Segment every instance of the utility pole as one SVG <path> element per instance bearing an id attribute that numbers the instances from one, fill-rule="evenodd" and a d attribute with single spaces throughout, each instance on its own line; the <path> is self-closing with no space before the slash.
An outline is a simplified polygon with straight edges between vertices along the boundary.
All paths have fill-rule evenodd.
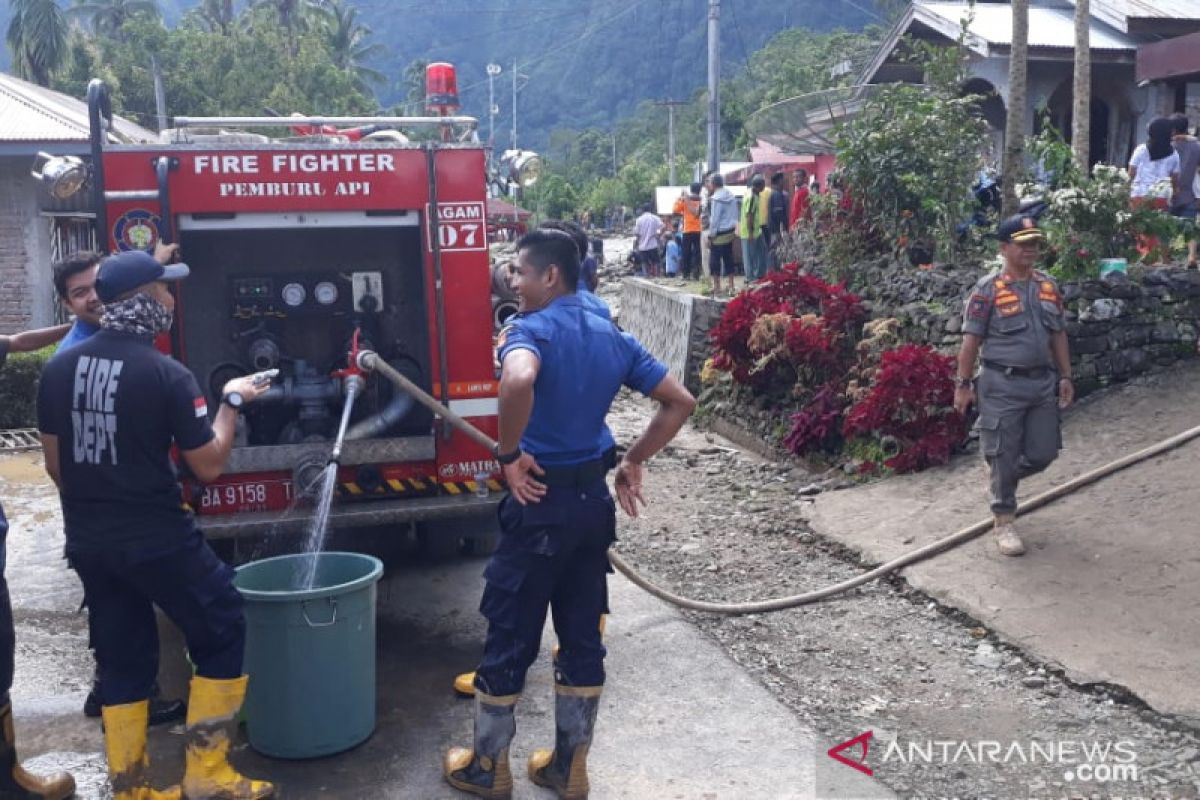
<path id="1" fill-rule="evenodd" d="M 151 64 L 158 129 L 160 133 L 167 128 L 167 121 L 165 93 L 161 69 L 157 58 L 151 54 Z"/>
<path id="2" fill-rule="evenodd" d="M 707 128 L 707 162 L 709 173 L 719 170 L 720 156 L 719 148 L 720 114 L 719 83 L 720 63 L 719 32 L 720 0 L 708 0 L 708 92 L 709 98 Z"/>
<path id="3" fill-rule="evenodd" d="M 494 91 L 494 78 L 501 73 L 502 69 L 499 64 L 493 63 L 489 63 L 486 67 L 486 71 L 488 76 L 489 92 L 489 103 L 488 108 L 489 124 L 488 147 L 488 158 L 491 158 L 495 148 L 494 129 L 495 117 L 498 111 L 498 107 L 495 102 Z"/>
<path id="4" fill-rule="evenodd" d="M 614 130 L 612 134 L 612 171 L 614 179 L 617 175 L 618 170 L 617 165 L 617 142 L 616 131 Z"/>
<path id="5" fill-rule="evenodd" d="M 668 149 L 669 183 L 672 186 L 676 185 L 675 130 L 674 123 L 675 117 L 674 110 L 676 106 L 686 105 L 686 101 L 665 100 L 654 102 L 658 106 L 666 106 L 668 110 Z"/>
<path id="6" fill-rule="evenodd" d="M 511 135 L 511 149 L 517 150 L 517 93 L 518 89 L 517 84 L 518 76 L 517 63 L 514 58 L 512 72 L 512 112 Z"/>

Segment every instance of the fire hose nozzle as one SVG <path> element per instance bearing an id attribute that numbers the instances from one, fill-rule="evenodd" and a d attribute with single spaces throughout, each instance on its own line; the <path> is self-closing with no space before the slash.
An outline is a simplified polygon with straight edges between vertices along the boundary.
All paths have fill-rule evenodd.
<path id="1" fill-rule="evenodd" d="M 349 374 L 343 377 L 343 393 L 348 397 L 361 394 L 365 387 L 365 380 L 360 374 Z"/>
<path id="2" fill-rule="evenodd" d="M 365 371 L 374 371 L 378 356 L 374 351 L 368 350 L 363 350 L 357 353 L 355 360 L 355 364 L 358 369 Z"/>

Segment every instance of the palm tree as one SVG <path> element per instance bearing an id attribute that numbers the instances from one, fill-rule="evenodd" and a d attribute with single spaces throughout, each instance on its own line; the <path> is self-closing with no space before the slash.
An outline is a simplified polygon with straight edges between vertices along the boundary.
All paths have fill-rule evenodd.
<path id="1" fill-rule="evenodd" d="M 67 41 L 68 23 L 62 10 L 54 0 L 11 0 L 11 18 L 7 33 L 7 41 L 13 60 L 13 68 L 18 75 L 43 86 L 49 86 L 51 75 L 64 63 L 68 50 Z"/>
<path id="2" fill-rule="evenodd" d="M 267 7 L 274 11 L 278 18 L 280 25 L 291 35 L 306 30 L 309 14 L 321 4 L 310 0 L 251 0 L 250 7 Z"/>
<path id="3" fill-rule="evenodd" d="M 356 82 L 356 88 L 368 95 L 373 94 L 368 84 L 382 82 L 387 77 L 381 72 L 365 65 L 365 61 L 382 53 L 384 48 L 376 43 L 368 43 L 367 39 L 372 35 L 371 29 L 358 21 L 358 9 L 341 0 L 326 0 L 318 7 L 324 18 L 326 40 L 335 66 L 353 74 Z"/>
<path id="4" fill-rule="evenodd" d="M 1072 132 L 1072 146 L 1075 162 L 1081 173 L 1088 176 L 1090 161 L 1091 72 L 1090 51 L 1090 0 L 1075 0 L 1074 22 L 1075 30 Z"/>
<path id="5" fill-rule="evenodd" d="M 227 35 L 234 20 L 234 13 L 233 0 L 202 0 L 201 5 L 196 9 L 200 17 L 207 25 L 209 30 L 213 32 L 219 31 Z"/>
<path id="6" fill-rule="evenodd" d="M 308 17 L 322 4 L 316 0 L 251 0 L 250 7 L 255 8 L 269 8 L 274 12 L 278 19 L 280 26 L 284 29 L 289 45 L 289 51 L 294 57 L 298 50 L 296 35 L 308 29 Z"/>
<path id="7" fill-rule="evenodd" d="M 1012 37 L 1010 53 L 1009 80 L 1002 189 L 1003 193 L 1002 214 L 1007 216 L 1016 212 L 1019 203 L 1016 193 L 1016 180 L 1024 170 L 1025 108 L 1027 100 L 1027 67 L 1029 0 L 1012 0 Z"/>
<path id="8" fill-rule="evenodd" d="M 76 0 L 76 4 L 66 12 L 73 17 L 85 19 L 96 34 L 115 38 L 126 21 L 139 14 L 146 13 L 159 17 L 160 11 L 156 0 Z"/>

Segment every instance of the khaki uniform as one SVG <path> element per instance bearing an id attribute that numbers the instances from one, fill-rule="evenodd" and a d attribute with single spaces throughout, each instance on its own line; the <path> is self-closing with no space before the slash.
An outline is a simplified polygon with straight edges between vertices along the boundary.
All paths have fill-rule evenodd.
<path id="1" fill-rule="evenodd" d="M 991 510 L 999 516 L 1015 513 L 1018 480 L 1044 470 L 1056 457 L 1062 443 L 1057 399 L 1058 375 L 1051 348 L 1051 336 L 1065 328 L 1062 296 L 1053 278 L 1036 271 L 1026 280 L 1015 280 L 998 270 L 981 279 L 972 290 L 964 310 L 963 332 L 981 337 L 980 368 L 975 385 L 979 414 L 978 425 L 982 450 L 991 472 Z"/>

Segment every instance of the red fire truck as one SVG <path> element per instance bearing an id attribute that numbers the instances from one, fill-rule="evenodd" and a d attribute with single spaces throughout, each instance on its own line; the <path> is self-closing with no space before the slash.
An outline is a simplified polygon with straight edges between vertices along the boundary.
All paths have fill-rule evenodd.
<path id="1" fill-rule="evenodd" d="M 96 80 L 89 88 L 92 152 L 91 176 L 98 240 L 115 250 L 152 249 L 158 240 L 178 242 L 192 275 L 176 286 L 176 323 L 163 347 L 191 369 L 215 410 L 223 383 L 240 374 L 276 368 L 280 374 L 268 394 L 245 411 L 226 473 L 211 485 L 185 480 L 185 489 L 200 526 L 211 539 L 299 529 L 311 516 L 306 499 L 327 462 L 345 399 L 347 355 L 355 344 L 375 351 L 397 370 L 491 436 L 497 435 L 497 384 L 492 351 L 492 313 L 487 233 L 485 156 L 470 117 L 345 117 L 177 118 L 158 144 L 109 144 L 112 115 L 105 85 Z M 412 525 L 426 548 L 445 553 L 467 544 L 484 549 L 494 541 L 494 508 L 502 488 L 493 454 L 449 427 L 381 378 L 371 375 L 354 405 L 341 457 L 330 527 Z M 401 131 L 430 130 L 433 141 L 411 142 Z"/>

